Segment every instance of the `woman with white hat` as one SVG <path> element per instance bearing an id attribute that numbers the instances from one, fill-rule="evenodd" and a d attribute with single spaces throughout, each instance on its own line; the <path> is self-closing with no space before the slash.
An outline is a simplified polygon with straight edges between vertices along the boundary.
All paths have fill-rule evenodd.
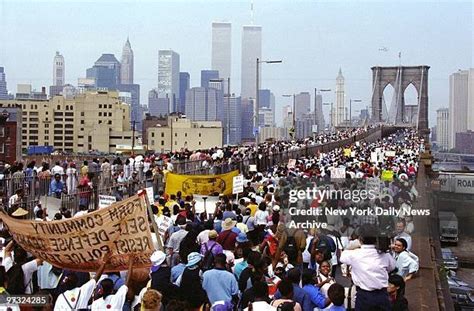
<path id="1" fill-rule="evenodd" d="M 177 281 L 180 287 L 181 293 L 184 299 L 188 304 L 190 306 L 190 310 L 200 310 L 200 308 L 207 300 L 207 296 L 205 292 L 202 287 L 202 272 L 200 268 L 200 264 L 203 257 L 202 255 L 196 252 L 193 252 L 188 255 L 186 267 L 181 276 Z"/>
<path id="2" fill-rule="evenodd" d="M 171 283 L 171 268 L 167 265 L 166 260 L 166 254 L 161 251 L 155 251 L 150 258 L 151 264 L 150 272 L 151 284 L 151 288 L 158 290 L 159 292 L 163 294 L 163 303 L 166 304 L 170 300 L 177 298 L 178 288 L 177 286 Z"/>

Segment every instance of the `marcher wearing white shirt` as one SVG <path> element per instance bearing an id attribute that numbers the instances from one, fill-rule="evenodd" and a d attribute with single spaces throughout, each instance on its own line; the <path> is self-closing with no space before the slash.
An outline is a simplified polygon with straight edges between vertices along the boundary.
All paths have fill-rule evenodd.
<path id="1" fill-rule="evenodd" d="M 361 227 L 361 241 L 362 245 L 360 249 L 350 250 L 344 250 L 341 255 L 340 259 L 341 263 L 351 265 L 351 273 L 353 282 L 356 286 L 357 290 L 356 310 L 361 310 L 361 307 L 366 308 L 373 306 L 379 306 L 387 310 L 391 310 L 390 304 L 387 292 L 389 273 L 395 269 L 395 261 L 389 253 L 382 252 L 376 249 L 377 235 L 376 229 L 369 227 Z"/>
<path id="2" fill-rule="evenodd" d="M 403 238 L 407 243 L 407 250 L 411 250 L 412 245 L 412 241 L 411 236 L 407 233 L 405 232 L 406 226 L 406 224 L 404 220 L 398 220 L 396 224 L 396 234 L 398 234 L 394 237 L 394 241 L 395 241 L 399 238 Z"/>
<path id="3" fill-rule="evenodd" d="M 107 254 L 101 266 L 97 272 L 94 278 L 90 280 L 80 287 L 76 287 L 77 283 L 77 277 L 73 274 L 65 278 L 63 281 L 68 289 L 63 293 L 58 296 L 54 309 L 55 310 L 70 310 L 87 309 L 89 302 L 89 300 L 93 293 L 97 283 L 104 270 L 106 265 L 110 258 L 110 254 Z"/>
<path id="4" fill-rule="evenodd" d="M 408 243 L 402 238 L 400 238 L 395 241 L 394 246 L 394 258 L 396 261 L 397 274 L 403 277 L 405 281 L 406 281 L 412 278 L 413 274 L 417 272 L 419 268 L 418 258 L 415 254 L 411 253 L 406 249 Z"/>
<path id="5" fill-rule="evenodd" d="M 101 281 L 102 289 L 102 297 L 94 301 L 91 306 L 91 310 L 115 310 L 119 311 L 122 310 L 126 297 L 128 290 L 133 267 L 133 256 L 130 256 L 129 264 L 126 283 L 117 290 L 116 294 L 112 294 L 114 288 L 114 284 L 111 279 L 107 278 Z"/>

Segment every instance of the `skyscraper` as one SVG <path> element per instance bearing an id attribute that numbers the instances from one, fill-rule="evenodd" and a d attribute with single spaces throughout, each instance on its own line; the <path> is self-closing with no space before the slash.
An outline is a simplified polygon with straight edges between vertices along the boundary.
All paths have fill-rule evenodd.
<path id="1" fill-rule="evenodd" d="M 241 73 L 241 93 L 242 99 L 247 98 L 256 98 L 256 64 L 257 58 L 261 59 L 262 43 L 262 27 L 255 25 L 249 25 L 247 26 L 243 26 L 242 41 L 242 50 Z M 260 80 L 261 82 L 261 67 L 259 71 Z"/>
<path id="2" fill-rule="evenodd" d="M 242 117 L 242 106 L 240 97 L 236 97 L 233 95 L 226 98 L 226 102 L 224 104 L 224 119 L 223 123 L 224 133 L 224 143 L 228 145 L 235 145 L 240 144 L 242 139 L 241 135 Z"/>
<path id="3" fill-rule="evenodd" d="M 231 75 L 231 23 L 227 22 L 212 22 L 212 45 L 211 68 L 218 71 L 220 78 L 225 79 L 224 85 L 224 89 L 227 93 L 227 80 Z"/>
<path id="4" fill-rule="evenodd" d="M 64 86 L 65 84 L 65 64 L 64 57 L 57 51 L 54 58 L 53 69 L 53 85 L 56 86 Z"/>
<path id="5" fill-rule="evenodd" d="M 130 44 L 129 39 L 127 36 L 127 40 L 123 48 L 122 53 L 121 64 L 120 79 L 120 83 L 123 84 L 133 84 L 134 76 L 134 58 L 133 51 Z"/>
<path id="6" fill-rule="evenodd" d="M 179 93 L 179 99 L 178 112 L 185 113 L 185 104 L 186 92 L 190 87 L 190 74 L 187 72 L 180 72 Z"/>
<path id="7" fill-rule="evenodd" d="M 107 88 L 110 90 L 116 90 L 120 82 L 120 62 L 115 58 L 114 54 L 102 54 L 102 56 L 95 62 L 93 67 L 87 69 L 86 74 L 86 78 L 91 78 L 95 80 L 95 87 L 100 88 Z"/>
<path id="8" fill-rule="evenodd" d="M 253 99 L 249 99 L 243 98 L 245 99 L 241 99 L 241 104 L 242 108 L 241 115 L 241 137 L 242 141 L 253 141 L 255 138 L 253 131 L 254 109 L 254 101 Z"/>
<path id="9" fill-rule="evenodd" d="M 150 90 L 148 94 L 148 106 L 149 114 L 153 116 L 162 117 L 169 115 L 169 108 L 168 99 L 166 98 L 159 98 L 159 94 L 157 88 Z"/>
<path id="10" fill-rule="evenodd" d="M 449 145 L 448 144 L 448 135 L 449 113 L 449 109 L 447 108 L 442 108 L 437 110 L 437 121 L 436 130 L 437 128 L 436 138 L 439 146 L 441 150 L 448 150 Z"/>
<path id="11" fill-rule="evenodd" d="M 216 70 L 201 70 L 201 87 L 206 88 L 210 87 L 209 86 L 209 81 L 219 79 L 219 72 Z"/>
<path id="12" fill-rule="evenodd" d="M 302 92 L 300 93 L 295 95 L 295 119 L 298 120 L 302 119 L 303 115 L 308 114 L 311 110 L 311 97 L 309 92 Z"/>
<path id="13" fill-rule="evenodd" d="M 159 50 L 158 75 L 158 92 L 159 98 L 168 99 L 169 113 L 177 111 L 177 97 L 180 95 L 179 86 L 180 58 L 178 53 L 177 53 L 172 50 Z"/>
<path id="14" fill-rule="evenodd" d="M 186 91 L 186 106 L 185 113 L 187 117 L 193 121 L 217 121 L 217 103 L 218 95 L 217 97 L 218 90 L 211 88 L 193 87 Z"/>
<path id="15" fill-rule="evenodd" d="M 468 70 L 461 70 L 455 73 L 451 74 L 449 79 L 450 83 L 449 106 L 449 137 L 448 139 L 449 149 L 455 148 L 456 142 L 456 133 L 466 132 L 468 130 L 474 130 L 474 69 L 472 68 Z"/>
<path id="16" fill-rule="evenodd" d="M 320 94 L 316 94 L 315 101 L 315 123 L 317 126 L 318 133 L 319 132 L 323 131 L 325 126 L 325 122 L 323 112 L 323 104 L 322 95 Z"/>
<path id="17" fill-rule="evenodd" d="M 335 122 L 334 126 L 338 126 L 342 124 L 344 122 L 345 118 L 345 110 L 344 89 L 344 77 L 343 77 L 341 69 L 339 69 L 339 71 L 338 75 L 336 79 L 336 97 L 335 118 Z"/>
<path id="18" fill-rule="evenodd" d="M 4 71 L 4 67 L 0 67 L 0 100 L 4 100 L 8 99 L 8 93 L 7 89 L 6 76 Z"/>

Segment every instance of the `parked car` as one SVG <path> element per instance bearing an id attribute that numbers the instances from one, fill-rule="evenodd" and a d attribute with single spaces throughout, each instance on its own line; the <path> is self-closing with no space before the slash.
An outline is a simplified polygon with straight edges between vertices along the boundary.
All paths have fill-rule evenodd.
<path id="1" fill-rule="evenodd" d="M 450 248 L 443 248 L 441 249 L 443 261 L 446 268 L 450 270 L 457 270 L 458 268 L 458 263 L 457 256 L 456 258 Z"/>

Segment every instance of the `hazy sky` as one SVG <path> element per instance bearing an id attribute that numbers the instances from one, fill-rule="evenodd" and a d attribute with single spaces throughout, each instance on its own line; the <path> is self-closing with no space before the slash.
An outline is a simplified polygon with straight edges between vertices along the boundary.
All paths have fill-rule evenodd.
<path id="1" fill-rule="evenodd" d="M 263 59 L 283 59 L 283 64 L 263 65 L 262 88 L 270 88 L 275 95 L 277 106 L 277 121 L 281 121 L 281 106 L 292 104 L 290 99 L 280 95 L 310 91 L 313 101 L 314 88 L 335 88 L 335 79 L 341 66 L 345 79 L 346 98 L 361 99 L 362 103 L 354 104 L 353 112 L 370 104 L 372 94 L 371 65 L 399 65 L 398 53 L 401 52 L 403 65 L 429 65 L 430 127 L 435 121 L 436 109 L 448 106 L 449 88 L 449 75 L 459 69 L 473 67 L 473 1 L 294 1 L 255 0 L 254 5 L 254 23 L 263 26 Z M 200 86 L 200 70 L 211 68 L 211 22 L 224 20 L 232 22 L 232 92 L 240 93 L 240 65 L 242 25 L 251 23 L 250 1 L 40 1 L 0 0 L 0 65 L 5 67 L 9 92 L 15 92 L 17 83 L 31 83 L 36 90 L 52 84 L 52 67 L 55 51 L 60 51 L 65 56 L 66 70 L 66 82 L 76 85 L 78 77 L 85 77 L 86 71 L 102 53 L 114 53 L 119 61 L 125 40 L 129 35 L 135 59 L 135 83 L 141 84 L 141 104 L 147 104 L 147 92 L 157 85 L 158 50 L 171 48 L 180 54 L 181 70 L 191 74 L 191 86 Z M 416 93 L 412 90 L 406 93 L 406 103 L 416 103 Z M 334 101 L 334 92 L 324 93 L 324 102 Z M 382 47 L 387 47 L 387 52 L 378 51 Z"/>

